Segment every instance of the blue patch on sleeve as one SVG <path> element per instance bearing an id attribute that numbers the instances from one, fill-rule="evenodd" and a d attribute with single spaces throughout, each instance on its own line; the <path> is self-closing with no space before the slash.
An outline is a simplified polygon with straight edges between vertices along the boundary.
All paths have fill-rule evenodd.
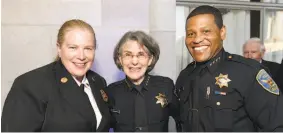
<path id="1" fill-rule="evenodd" d="M 262 87 L 269 92 L 276 95 L 279 95 L 279 89 L 277 85 L 267 72 L 263 69 L 261 69 L 258 73 L 256 77 L 257 80 Z"/>

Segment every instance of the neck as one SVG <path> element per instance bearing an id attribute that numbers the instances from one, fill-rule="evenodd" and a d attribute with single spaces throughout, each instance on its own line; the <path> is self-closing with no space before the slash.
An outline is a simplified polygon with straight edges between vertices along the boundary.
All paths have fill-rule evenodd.
<path id="1" fill-rule="evenodd" d="M 136 85 L 140 85 L 144 79 L 146 77 L 144 76 L 139 79 L 135 80 L 131 80 L 132 83 Z"/>
<path id="2" fill-rule="evenodd" d="M 83 79 L 84 76 L 79 76 L 81 77 L 75 76 L 76 79 L 81 83 Z"/>

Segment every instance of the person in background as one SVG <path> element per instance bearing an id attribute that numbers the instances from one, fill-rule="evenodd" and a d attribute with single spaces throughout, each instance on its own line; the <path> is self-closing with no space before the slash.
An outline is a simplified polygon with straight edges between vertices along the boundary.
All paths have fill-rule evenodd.
<path id="1" fill-rule="evenodd" d="M 81 20 L 74 19 L 65 22 L 59 30 L 57 38 L 57 47 L 58 55 L 55 61 L 49 64 L 26 73 L 16 78 L 8 95 L 5 102 L 2 114 L 1 127 L 3 132 L 91 132 L 96 131 L 101 132 L 105 132 L 109 131 L 110 125 L 110 112 L 107 103 L 107 94 L 102 90 L 106 87 L 106 83 L 103 77 L 92 71 L 90 69 L 94 61 L 96 45 L 96 39 L 94 30 L 89 24 Z"/>
<path id="2" fill-rule="evenodd" d="M 282 59 L 279 70 L 278 69 L 277 76 L 276 75 L 275 80 L 279 87 L 282 93 L 283 91 L 283 59 Z"/>
<path id="3" fill-rule="evenodd" d="M 263 60 L 264 55 L 266 50 L 265 51 L 265 47 L 261 40 L 258 38 L 251 38 L 245 42 L 243 46 L 243 56 L 246 58 L 254 59 L 259 62 L 264 66 L 266 67 L 267 73 L 268 71 L 271 75 L 273 79 L 277 74 L 280 64 L 274 62 Z"/>
<path id="4" fill-rule="evenodd" d="M 188 50 L 195 61 L 189 64 L 180 74 L 177 79 L 176 84 L 177 93 L 180 100 L 180 117 L 182 124 L 183 131 L 187 132 L 191 131 L 196 132 L 233 132 L 273 131 L 283 131 L 283 97 L 276 84 L 266 71 L 262 67 L 262 65 L 254 60 L 244 58 L 238 55 L 231 54 L 225 51 L 223 47 L 223 41 L 226 37 L 226 28 L 223 24 L 222 13 L 216 8 L 208 5 L 204 5 L 196 8 L 189 14 L 186 20 L 186 38 L 185 42 Z"/>
<path id="5" fill-rule="evenodd" d="M 125 33 L 116 46 L 114 50 L 114 61 L 118 68 L 125 72 L 126 78 L 111 84 L 107 87 L 106 92 L 109 98 L 109 103 L 113 117 L 112 126 L 115 132 L 168 132 L 168 126 L 169 116 L 173 116 L 176 120 L 178 116 L 179 108 L 176 95 L 174 95 L 174 84 L 172 80 L 167 77 L 150 75 L 149 72 L 153 69 L 159 58 L 160 50 L 158 44 L 153 38 L 141 31 L 130 31 Z"/>

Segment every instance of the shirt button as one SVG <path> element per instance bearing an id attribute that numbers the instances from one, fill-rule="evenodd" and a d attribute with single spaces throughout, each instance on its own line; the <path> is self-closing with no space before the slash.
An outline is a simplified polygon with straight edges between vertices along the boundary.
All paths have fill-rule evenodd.
<path id="1" fill-rule="evenodd" d="M 216 102 L 216 105 L 220 106 L 218 105 L 222 104 L 220 102 Z"/>

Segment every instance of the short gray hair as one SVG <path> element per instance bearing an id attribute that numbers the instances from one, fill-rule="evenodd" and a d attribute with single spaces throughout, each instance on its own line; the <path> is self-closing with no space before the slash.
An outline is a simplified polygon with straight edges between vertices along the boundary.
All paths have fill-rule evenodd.
<path id="1" fill-rule="evenodd" d="M 263 43 L 260 38 L 254 37 L 249 39 L 244 43 L 243 48 L 244 50 L 244 47 L 250 43 L 255 43 L 259 44 L 260 50 L 260 52 L 264 52 L 265 51 L 265 47 Z"/>
<path id="2" fill-rule="evenodd" d="M 119 56 L 121 55 L 121 48 L 127 41 L 131 40 L 133 41 L 137 41 L 140 45 L 145 46 L 146 50 L 150 57 L 151 55 L 153 59 L 151 63 L 146 72 L 148 73 L 149 72 L 153 69 L 159 58 L 160 53 L 160 49 L 158 44 L 153 38 L 142 31 L 128 31 L 128 32 L 123 35 L 123 36 L 119 41 L 114 50 L 113 57 L 114 61 L 116 65 L 119 69 L 122 69 L 122 67 L 119 60 Z"/>

